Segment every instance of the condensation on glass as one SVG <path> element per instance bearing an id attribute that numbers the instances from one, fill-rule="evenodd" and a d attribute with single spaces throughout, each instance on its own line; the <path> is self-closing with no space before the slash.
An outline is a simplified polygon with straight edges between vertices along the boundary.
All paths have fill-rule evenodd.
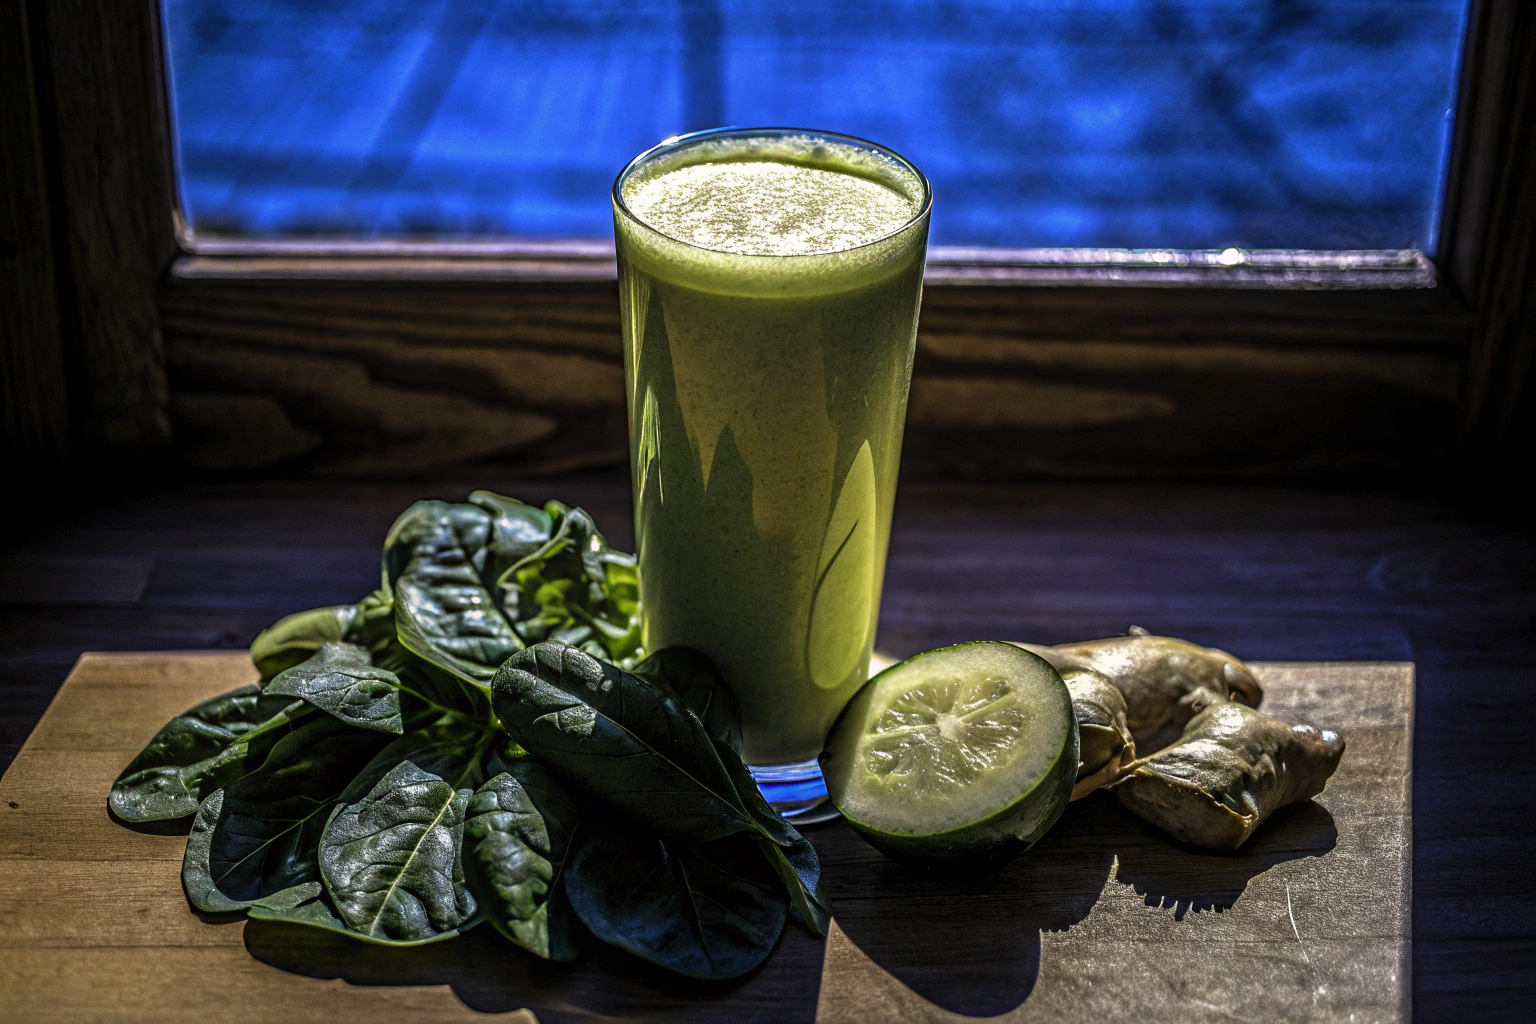
<path id="1" fill-rule="evenodd" d="M 942 246 L 1371 249 L 1434 248 L 1468 0 L 990 0 L 867 2 L 684 0 L 652 4 L 543 0 L 163 0 L 183 212 L 196 236 L 608 239 L 608 184 L 630 155 L 676 133 L 727 124 L 782 124 L 823 128 L 886 141 L 928 170 L 938 196 L 932 243 Z"/>

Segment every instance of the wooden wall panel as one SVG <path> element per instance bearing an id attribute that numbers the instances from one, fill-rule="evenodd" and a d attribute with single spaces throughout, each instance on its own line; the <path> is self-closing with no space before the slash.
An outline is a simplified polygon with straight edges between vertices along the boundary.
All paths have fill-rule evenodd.
<path id="1" fill-rule="evenodd" d="M 1468 465 L 1483 467 L 1525 454 L 1536 434 L 1536 308 L 1531 299 L 1536 286 L 1536 87 L 1536 8 L 1519 0 L 1477 0 L 1469 29 L 1439 261 L 1446 279 L 1476 312 L 1459 415 L 1459 445 Z M 1503 473 L 1486 477 L 1503 481 Z"/>
<path id="2" fill-rule="evenodd" d="M 77 331 L 75 434 L 86 453 L 122 462 L 147 458 L 170 441 L 165 380 L 155 292 L 159 278 L 176 255 L 167 144 L 162 113 L 155 4 L 150 0 L 43 0 L 51 58 L 65 237 L 56 240 L 70 265 L 72 321 Z"/>
<path id="3" fill-rule="evenodd" d="M 995 473 L 1180 477 L 1323 475 L 1363 470 L 1390 472 L 1444 460 L 1449 453 L 1461 356 L 1469 322 L 1459 303 L 1442 289 L 1395 293 L 1390 305 L 1376 292 L 1225 292 L 1184 290 L 968 289 L 931 289 L 925 303 L 909 421 L 907 463 L 915 468 L 975 475 Z"/>
<path id="4" fill-rule="evenodd" d="M 0 7 L 0 427 L 3 431 L 6 464 L 34 472 L 67 456 L 70 434 L 65 338 L 61 324 L 50 223 L 44 135 L 34 74 L 40 58 L 46 68 L 46 55 L 34 49 L 40 36 L 29 4 L 17 0 Z"/>
<path id="5" fill-rule="evenodd" d="M 627 449 L 617 297 L 613 282 L 552 285 L 470 283 L 463 285 L 173 282 L 162 296 L 168 368 L 179 453 L 194 469 L 233 470 L 272 465 L 329 473 L 409 473 L 464 461 L 492 461 L 540 472 L 623 462 Z M 262 441 L 253 419 L 273 424 L 273 440 Z M 266 399 L 270 407 L 258 412 L 252 398 Z"/>
<path id="6" fill-rule="evenodd" d="M 909 420 L 907 458 L 913 469 L 964 473 L 1191 476 L 1316 474 L 1372 468 L 1391 471 L 1447 457 L 1468 315 L 1441 289 L 1394 294 L 1386 317 L 1380 292 L 1232 292 L 939 286 L 926 291 Z M 358 283 L 172 280 L 162 295 L 169 373 L 184 459 L 203 469 L 233 469 L 282 464 L 320 472 L 414 472 L 459 461 L 487 461 L 540 471 L 621 462 L 627 453 L 617 299 L 613 283 Z M 269 444 L 256 443 L 263 422 L 274 432 Z"/>

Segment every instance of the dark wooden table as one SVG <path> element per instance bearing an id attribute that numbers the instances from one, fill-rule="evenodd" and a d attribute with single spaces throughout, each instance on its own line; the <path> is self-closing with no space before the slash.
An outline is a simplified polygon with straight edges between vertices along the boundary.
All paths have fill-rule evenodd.
<path id="1" fill-rule="evenodd" d="M 1132 623 L 1225 648 L 1249 660 L 1385 660 L 1417 663 L 1413 804 L 1413 1007 L 1416 1020 L 1529 1020 L 1536 990 L 1536 897 L 1525 862 L 1536 802 L 1525 768 L 1536 678 L 1536 536 L 1510 511 L 1478 507 L 1461 495 L 1272 488 L 958 484 L 913 480 L 902 484 L 878 645 L 892 655 L 983 636 L 1053 642 L 1121 632 Z M 12 531 L 0 581 L 0 765 L 8 764 L 81 651 L 240 648 L 277 616 L 301 607 L 352 600 L 376 585 L 379 542 L 395 514 L 417 496 L 459 497 L 474 486 L 491 486 L 535 501 L 551 495 L 588 507 L 617 544 L 628 545 L 628 488 L 622 476 L 519 481 L 464 477 L 406 482 L 268 481 L 180 486 L 113 495 L 78 491 L 34 503 L 33 520 Z M 782 1019 L 810 1018 L 816 994 L 784 991 L 774 998 Z M 777 957 L 802 956 L 799 939 Z"/>

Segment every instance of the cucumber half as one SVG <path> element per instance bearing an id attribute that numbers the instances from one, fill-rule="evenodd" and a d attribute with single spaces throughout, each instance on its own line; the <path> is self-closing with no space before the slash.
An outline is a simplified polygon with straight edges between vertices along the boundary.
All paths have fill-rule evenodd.
<path id="1" fill-rule="evenodd" d="M 925 652 L 893 666 L 871 679 L 847 706 L 830 736 L 823 766 L 830 797 L 845 819 L 871 844 L 893 858 L 920 861 L 973 860 L 999 862 L 1031 846 L 1055 823 L 1070 798 L 1078 767 L 1079 737 L 1069 692 L 1057 671 L 1041 657 L 1003 642 L 981 641 Z"/>

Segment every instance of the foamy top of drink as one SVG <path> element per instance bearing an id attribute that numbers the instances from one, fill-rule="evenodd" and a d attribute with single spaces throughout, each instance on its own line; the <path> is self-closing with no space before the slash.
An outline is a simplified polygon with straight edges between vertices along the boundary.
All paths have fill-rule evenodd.
<path id="1" fill-rule="evenodd" d="M 834 253 L 862 246 L 896 232 L 918 212 L 912 199 L 880 183 L 852 174 L 768 158 L 690 164 L 624 183 L 624 205 L 643 223 L 667 236 L 708 250 L 750 256 L 798 256 Z"/>

